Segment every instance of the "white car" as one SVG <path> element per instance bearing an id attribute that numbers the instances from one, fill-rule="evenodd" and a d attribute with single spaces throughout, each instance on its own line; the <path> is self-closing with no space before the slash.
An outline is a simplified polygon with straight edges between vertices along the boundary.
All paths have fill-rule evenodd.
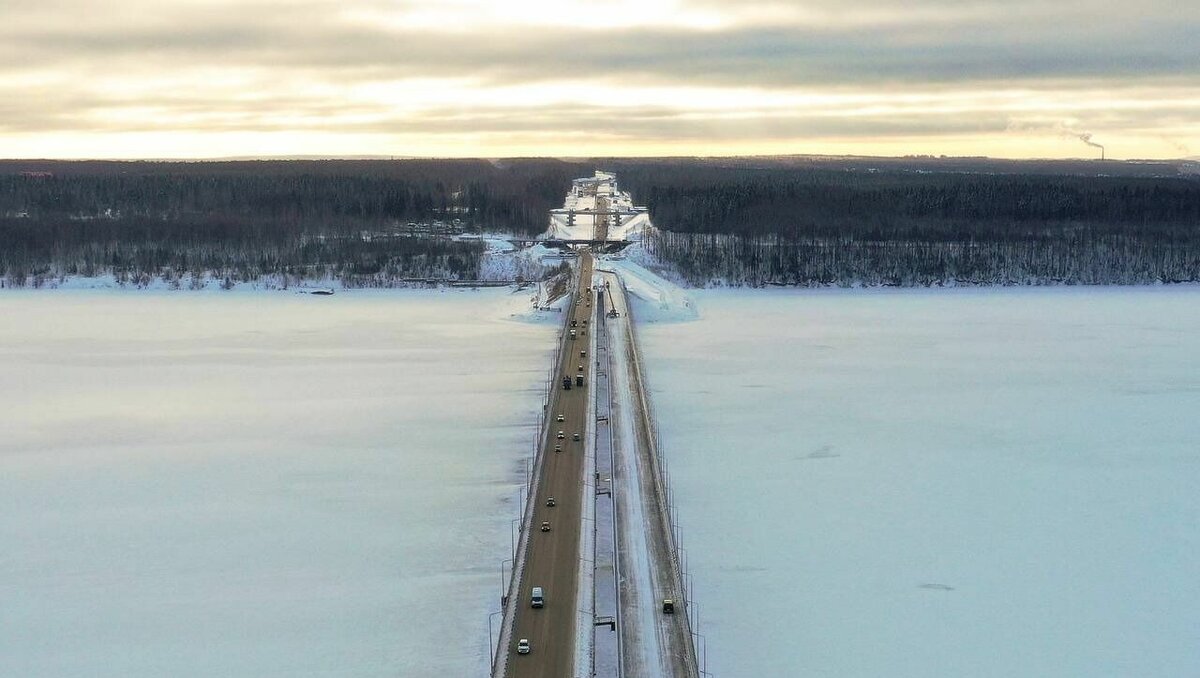
<path id="1" fill-rule="evenodd" d="M 565 421 L 565 416 L 562 414 L 558 414 L 556 418 L 556 421 L 561 422 Z"/>
<path id="2" fill-rule="evenodd" d="M 557 434 L 557 439 L 561 440 L 565 439 L 565 434 L 564 432 L 560 430 Z"/>
<path id="3" fill-rule="evenodd" d="M 523 638 L 518 640 L 517 647 L 517 654 L 529 654 L 531 649 L 530 647 L 530 643 L 528 639 Z"/>

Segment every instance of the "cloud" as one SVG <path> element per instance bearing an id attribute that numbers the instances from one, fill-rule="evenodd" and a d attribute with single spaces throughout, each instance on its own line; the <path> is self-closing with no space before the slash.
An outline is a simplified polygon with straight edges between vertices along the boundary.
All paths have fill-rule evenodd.
<path id="1" fill-rule="evenodd" d="M 94 0 L 0 0 L 0 134 L 161 132 L 295 132 L 462 135 L 560 133 L 685 143 L 698 139 L 932 136 L 970 133 L 1041 134 L 1031 120 L 1075 120 L 1109 140 L 1123 131 L 1180 148 L 1200 143 L 1200 115 L 1194 101 L 1200 78 L 1200 5 L 1159 0 L 1132 3 L 1103 0 L 1063 4 L 1036 1 L 863 0 L 848 8 L 835 0 L 720 2 L 713 0 L 613 0 L 609 3 L 532 0 L 518 4 L 460 0 L 364 0 L 354 3 L 326 0 L 126 0 L 97 9 Z"/>
<path id="2" fill-rule="evenodd" d="M 826 3 L 750 3 L 731 16 L 729 28 L 698 31 L 688 26 L 639 23 L 598 32 L 587 24 L 514 27 L 461 23 L 407 25 L 402 18 L 420 7 L 441 8 L 445 19 L 465 15 L 474 3 L 367 4 L 350 13 L 339 2 L 239 3 L 236 13 L 223 3 L 115 3 L 125 9 L 80 22 L 74 16 L 85 5 L 59 0 L 45 3 L 13 3 L 0 30 L 0 54 L 9 71 L 35 64 L 64 65 L 88 71 L 109 66 L 138 70 L 150 66 L 165 68 L 201 62 L 229 67 L 271 65 L 277 68 L 342 75 L 351 70 L 361 77 L 480 76 L 508 83 L 602 74 L 670 82 L 790 86 L 822 84 L 957 82 L 1063 77 L 1196 76 L 1195 64 L 1200 62 L 1200 9 L 1130 15 L 1129 10 L 1081 20 L 1078 8 L 1048 9 L 1039 4 L 961 5 L 926 1 L 915 6 L 877 2 L 859 6 L 860 20 L 851 23 L 803 22 L 739 25 L 734 18 L 758 11 L 779 14 L 788 8 L 835 15 Z M 393 22 L 378 17 L 395 14 Z"/>

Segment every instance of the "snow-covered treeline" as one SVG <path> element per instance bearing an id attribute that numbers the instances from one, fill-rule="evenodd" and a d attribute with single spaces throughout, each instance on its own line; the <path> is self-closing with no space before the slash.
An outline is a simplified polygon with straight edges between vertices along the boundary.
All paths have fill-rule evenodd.
<path id="1" fill-rule="evenodd" d="M 1135 285 L 1200 281 L 1200 242 L 1158 242 L 1132 237 L 1110 236 L 1087 239 L 950 242 L 908 241 L 857 241 L 850 239 L 818 239 L 792 240 L 774 236 L 750 236 L 664 232 L 660 230 L 650 233 L 644 245 L 659 260 L 673 267 L 687 283 L 697 286 L 861 286 L 1046 285 L 1072 284 L 1093 285 Z"/>
<path id="2" fill-rule="evenodd" d="M 1134 284 L 1200 281 L 1200 180 L 1190 175 L 1128 176 L 962 172 L 829 170 L 800 167 L 721 166 L 698 161 L 624 167 L 621 176 L 637 200 L 645 202 L 659 233 L 651 234 L 647 244 L 660 261 L 674 265 L 690 284 L 783 285 L 925 285 Z"/>
<path id="3" fill-rule="evenodd" d="M 69 276 L 111 276 L 120 282 L 220 279 L 232 283 L 262 279 L 337 280 L 349 286 L 387 286 L 417 279 L 454 280 L 527 275 L 540 269 L 485 254 L 495 249 L 489 241 L 457 237 L 488 232 L 531 233 L 545 229 L 547 210 L 557 204 L 580 168 L 559 161 L 408 160 L 391 161 L 214 162 L 210 163 L 0 161 L 0 283 L 9 286 L 36 286 Z"/>

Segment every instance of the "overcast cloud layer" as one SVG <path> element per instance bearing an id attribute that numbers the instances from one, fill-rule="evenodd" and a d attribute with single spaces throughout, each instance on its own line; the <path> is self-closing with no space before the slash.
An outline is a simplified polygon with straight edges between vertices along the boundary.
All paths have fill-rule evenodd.
<path id="1" fill-rule="evenodd" d="M 572 2 L 250 0 L 0 0 L 0 157 L 205 157 L 243 155 L 580 155 L 793 153 L 962 154 L 1019 157 L 1091 157 L 1099 151 L 1078 138 L 1088 132 L 1115 157 L 1178 157 L 1200 153 L 1200 3 L 1181 0 L 1047 2 L 1027 0 L 866 0 L 847 5 L 833 0 L 720 2 L 715 0 Z"/>

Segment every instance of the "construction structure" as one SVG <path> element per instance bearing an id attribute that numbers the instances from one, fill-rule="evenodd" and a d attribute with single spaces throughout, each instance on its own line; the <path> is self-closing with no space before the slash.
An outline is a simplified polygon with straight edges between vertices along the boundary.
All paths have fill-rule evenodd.
<path id="1" fill-rule="evenodd" d="M 596 170 L 593 177 L 574 179 L 563 208 L 550 210 L 552 222 L 556 217 L 565 222 L 566 231 L 576 235 L 574 239 L 602 243 L 610 240 L 610 234 L 618 232 L 628 219 L 647 213 L 647 208 L 633 205 L 628 193 L 620 191 L 614 174 Z M 590 238 L 586 238 L 578 232 L 585 225 L 590 226 Z"/>

